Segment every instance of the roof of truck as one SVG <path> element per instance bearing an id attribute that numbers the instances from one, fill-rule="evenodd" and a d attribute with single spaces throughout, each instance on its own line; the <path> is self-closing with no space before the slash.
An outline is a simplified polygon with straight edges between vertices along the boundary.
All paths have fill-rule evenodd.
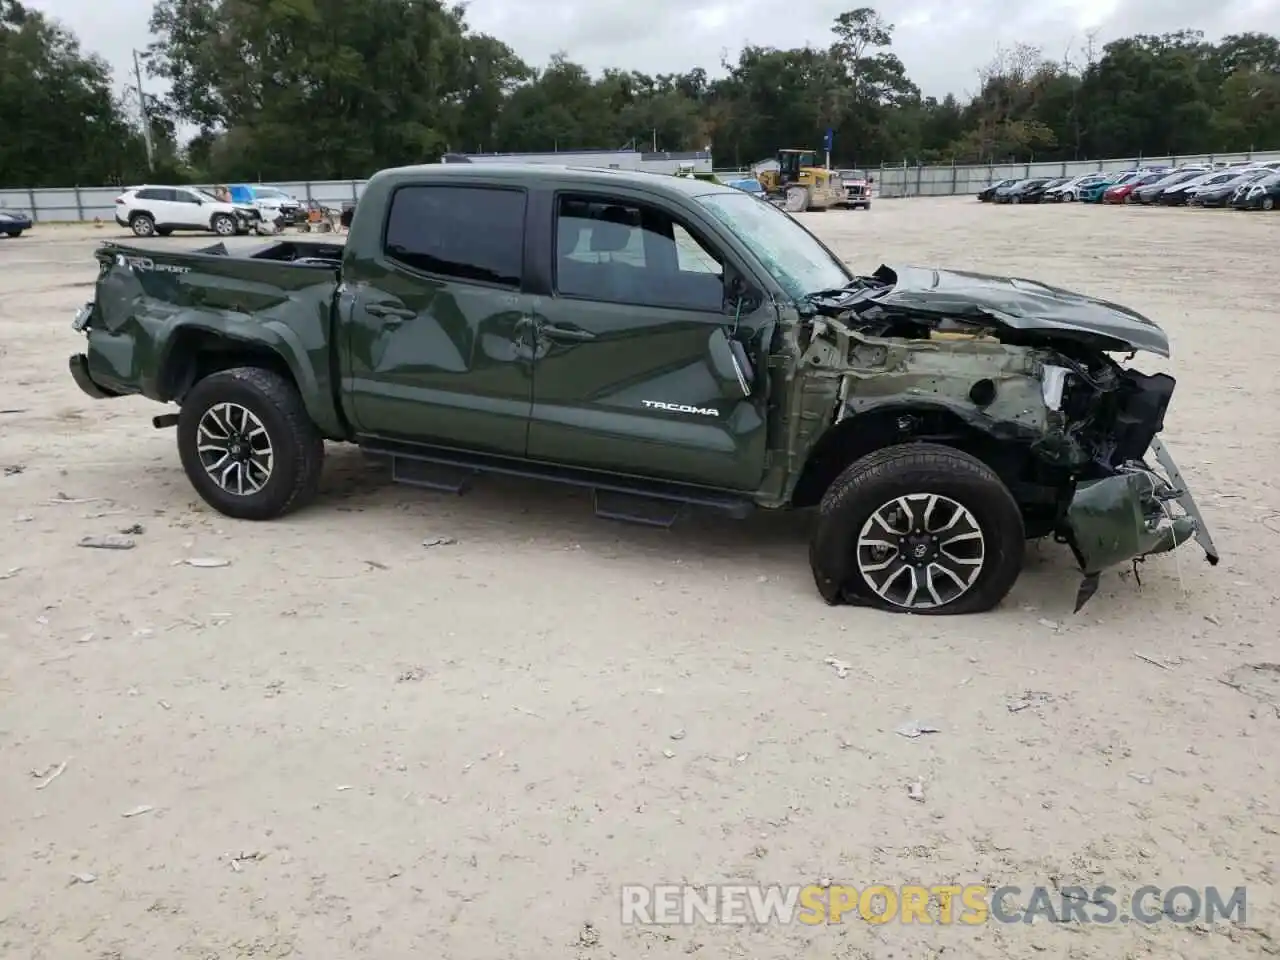
<path id="1" fill-rule="evenodd" d="M 474 161 L 466 164 L 425 164 L 384 169 L 376 174 L 374 179 L 392 178 L 398 180 L 411 179 L 419 182 L 432 180 L 469 179 L 511 180 L 523 183 L 553 181 L 562 181 L 567 178 L 596 186 L 625 185 L 689 196 L 699 196 L 716 193 L 736 193 L 733 188 L 721 183 L 657 173 L 605 168 L 541 163 L 495 162 Z"/>

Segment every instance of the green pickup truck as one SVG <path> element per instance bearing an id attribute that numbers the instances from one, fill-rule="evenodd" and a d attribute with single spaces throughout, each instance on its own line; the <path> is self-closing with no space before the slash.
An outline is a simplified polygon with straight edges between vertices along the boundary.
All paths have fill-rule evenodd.
<path id="1" fill-rule="evenodd" d="M 817 508 L 809 560 L 823 599 L 922 614 L 975 613 L 999 604 L 1020 574 L 1026 540 L 1051 536 L 1070 547 L 1083 574 L 1076 609 L 1094 592 L 1101 571 L 1196 539 L 1212 564 L 1219 558 L 1194 502 L 1158 437 L 1175 380 L 1122 367 L 1110 354 L 1144 350 L 1168 356 L 1168 339 L 1155 323 L 1123 307 L 1024 280 L 898 265 L 858 276 L 795 218 L 736 189 L 699 180 L 610 170 L 496 164 L 430 164 L 382 171 L 368 182 L 345 243 L 279 241 L 239 257 L 220 244 L 193 252 L 104 243 L 95 295 L 72 322 L 88 349 L 69 358 L 73 379 L 93 398 L 139 395 L 179 407 L 152 422 L 176 427 L 179 459 L 199 495 L 228 517 L 264 521 L 301 506 L 317 493 L 326 441 L 350 442 L 387 461 L 397 481 L 461 493 L 479 472 L 514 474 L 591 487 L 600 515 L 667 526 L 689 505 L 740 517 L 753 508 Z"/>

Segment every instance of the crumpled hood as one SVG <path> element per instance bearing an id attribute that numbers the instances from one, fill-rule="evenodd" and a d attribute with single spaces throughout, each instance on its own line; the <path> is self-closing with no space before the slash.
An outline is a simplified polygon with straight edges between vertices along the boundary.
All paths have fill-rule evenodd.
<path id="1" fill-rule="evenodd" d="M 1165 358 L 1171 354 L 1168 336 L 1154 321 L 1124 306 L 1047 285 L 1037 281 L 961 271 L 950 271 L 919 267 L 884 265 L 876 272 L 877 279 L 894 280 L 892 287 L 873 299 L 882 306 L 977 320 L 988 318 L 1015 330 L 1052 332 L 1090 343 L 1099 349 L 1117 351 L 1144 350 Z"/>

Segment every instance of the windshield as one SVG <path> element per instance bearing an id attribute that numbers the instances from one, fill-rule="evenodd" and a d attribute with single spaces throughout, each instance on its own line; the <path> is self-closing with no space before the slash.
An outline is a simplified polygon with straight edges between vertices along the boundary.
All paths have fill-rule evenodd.
<path id="1" fill-rule="evenodd" d="M 759 257 L 771 275 L 790 296 L 797 299 L 811 293 L 843 287 L 854 278 L 846 266 L 829 253 L 810 233 L 788 214 L 741 192 L 716 192 L 695 198 L 710 214 Z"/>

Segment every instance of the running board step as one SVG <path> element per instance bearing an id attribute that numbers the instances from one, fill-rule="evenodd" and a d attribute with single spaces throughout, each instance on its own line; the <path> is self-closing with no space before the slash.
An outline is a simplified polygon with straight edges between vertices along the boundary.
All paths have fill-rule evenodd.
<path id="1" fill-rule="evenodd" d="M 595 515 L 601 518 L 669 529 L 684 513 L 686 504 L 678 501 L 662 500 L 627 493 L 596 488 L 593 492 L 593 504 Z"/>
<path id="2" fill-rule="evenodd" d="M 392 463 L 392 480 L 398 483 L 459 495 L 466 494 L 479 471 L 445 464 L 434 463 L 393 455 L 391 459 Z"/>
<path id="3" fill-rule="evenodd" d="M 716 511 L 740 520 L 753 512 L 754 503 L 739 494 L 687 484 L 610 473 L 589 469 L 520 459 L 507 456 L 408 443 L 384 437 L 360 436 L 357 443 L 368 457 L 390 459 L 393 481 L 455 493 L 464 493 L 478 473 L 494 473 L 549 481 L 593 490 L 594 511 L 599 517 L 670 528 L 689 506 Z"/>

